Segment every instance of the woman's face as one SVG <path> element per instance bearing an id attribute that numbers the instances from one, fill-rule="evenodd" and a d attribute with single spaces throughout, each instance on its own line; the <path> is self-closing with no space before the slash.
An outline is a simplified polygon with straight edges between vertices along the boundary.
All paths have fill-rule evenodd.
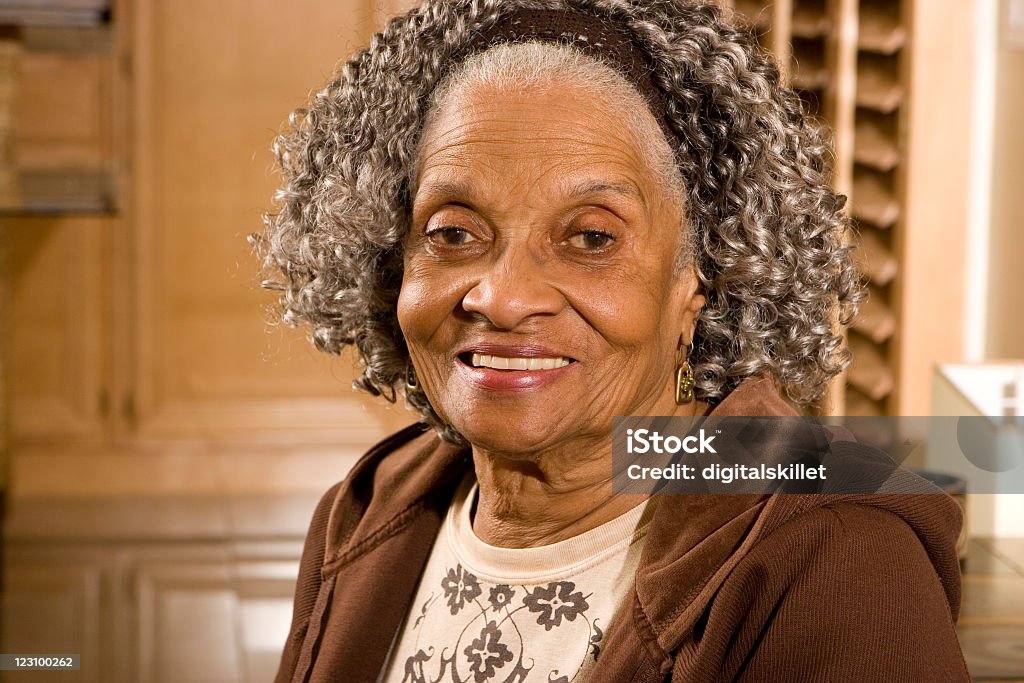
<path id="1" fill-rule="evenodd" d="M 640 142 L 618 111 L 588 89 L 568 82 L 559 87 L 510 92 L 480 87 L 450 94 L 423 131 L 415 181 L 412 224 L 407 241 L 398 316 L 420 382 L 436 412 L 476 446 L 512 454 L 530 454 L 609 439 L 613 415 L 674 414 L 675 353 L 681 336 L 688 342 L 703 297 L 697 294 L 693 269 L 673 269 L 681 241 L 682 201 L 666 192 L 664 184 L 646 164 Z"/>

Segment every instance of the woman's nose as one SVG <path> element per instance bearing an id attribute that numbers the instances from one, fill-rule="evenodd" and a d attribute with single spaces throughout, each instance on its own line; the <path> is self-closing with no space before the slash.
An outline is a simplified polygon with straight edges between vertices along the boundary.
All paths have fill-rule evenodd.
<path id="1" fill-rule="evenodd" d="M 529 245 L 524 244 L 516 246 L 508 245 L 499 257 L 487 264 L 486 269 L 463 298 L 462 307 L 468 312 L 484 316 L 496 329 L 513 330 L 532 317 L 557 314 L 564 302 L 562 295 L 549 281 L 550 272 L 546 272 L 544 260 L 531 250 Z"/>

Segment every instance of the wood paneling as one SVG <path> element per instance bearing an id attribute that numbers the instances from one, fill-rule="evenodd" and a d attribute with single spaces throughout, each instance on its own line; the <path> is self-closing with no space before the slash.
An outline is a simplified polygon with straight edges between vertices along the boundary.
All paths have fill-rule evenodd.
<path id="1" fill-rule="evenodd" d="M 51 547 L 16 562 L 7 562 L 4 571 L 5 582 L 2 606 L 3 628 L 3 651 L 11 653 L 52 653 L 81 655 L 81 670 L 62 672 L 49 671 L 4 672 L 3 681 L 11 683 L 33 683 L 40 680 L 41 675 L 49 682 L 103 683 L 110 680 L 111 662 L 103 656 L 102 629 L 106 617 L 103 608 L 106 589 L 96 552 L 59 553 Z"/>
<path id="2" fill-rule="evenodd" d="M 230 584 L 230 571 L 225 560 L 215 563 L 178 561 L 165 564 L 141 565 L 135 577 L 138 602 L 139 663 L 138 676 L 139 683 L 204 683 L 211 681 L 238 683 L 243 679 L 243 663 L 235 632 L 239 616 L 238 599 Z"/>
<path id="3" fill-rule="evenodd" d="M 3 681 L 83 681 L 87 683 L 271 683 L 291 619 L 292 598 L 301 547 L 301 532 L 291 528 L 289 541 L 216 537 L 205 543 L 183 540 L 160 541 L 160 530 L 135 532 L 115 545 L 57 522 L 57 540 L 38 537 L 8 542 L 4 560 L 5 589 L 2 607 L 3 627 L 1 645 L 4 652 L 81 654 L 81 671 L 4 673 Z M 52 499 L 49 508 L 55 513 L 75 514 Z M 176 506 L 187 509 L 194 501 L 178 498 Z M 109 501 L 92 501 L 96 509 L 109 507 Z M 68 544 L 66 533 L 74 533 L 77 542 Z"/>
<path id="4" fill-rule="evenodd" d="M 14 439 L 99 438 L 104 434 L 104 413 L 109 407 L 105 376 L 109 361 L 105 352 L 107 311 L 105 307 L 107 248 L 112 221 L 105 218 L 69 217 L 8 218 L 3 225 L 8 246 L 7 263 L 10 292 L 9 319 L 15 321 L 8 331 L 9 389 L 15 398 L 11 406 L 11 422 Z"/>
<path id="5" fill-rule="evenodd" d="M 107 160 L 110 77 L 104 56 L 93 54 L 26 52 L 22 54 L 21 65 L 16 157 L 19 167 L 39 168 L 98 167 Z"/>
<path id="6" fill-rule="evenodd" d="M 269 207 L 277 179 L 271 172 L 270 141 L 292 108 L 304 104 L 305 94 L 325 81 L 335 63 L 362 43 L 374 26 L 369 7 L 357 2 L 306 3 L 284 13 L 276 3 L 236 1 L 215 3 L 154 1 L 137 5 L 134 27 L 136 134 L 134 143 L 136 202 L 133 214 L 137 243 L 133 270 L 137 273 L 135 402 L 137 426 L 141 434 L 241 438 L 254 433 L 278 432 L 368 444 L 412 417 L 402 410 L 385 411 L 352 394 L 353 358 L 334 359 L 313 351 L 301 333 L 266 329 L 271 296 L 259 290 L 257 266 L 244 237 L 261 229 L 261 213 Z"/>
<path id="7" fill-rule="evenodd" d="M 993 87 L 996 98 L 992 133 L 995 143 L 992 153 L 991 224 L 988 262 L 990 266 L 988 310 L 985 335 L 987 346 L 984 350 L 986 358 L 1024 358 L 1024 309 L 1021 305 L 1021 293 L 1024 289 L 1024 269 L 1020 266 L 1024 253 L 1024 206 L 1020 191 L 1024 181 L 1024 127 L 1020 124 L 1024 116 L 1024 45 L 1019 20 L 1015 28 L 1010 17 L 1021 8 L 1018 2 L 1015 10 L 1010 0 L 999 0 L 999 43 L 994 49 L 995 70 Z"/>
<path id="8" fill-rule="evenodd" d="M 897 180 L 896 192 L 904 197 L 905 214 L 902 220 L 902 235 L 896 255 L 901 264 L 901 276 L 894 284 L 893 298 L 900 331 L 893 339 L 892 357 L 900 372 L 889 412 L 900 415 L 924 415 L 930 412 L 931 381 L 936 363 L 959 362 L 963 355 L 966 253 L 971 137 L 971 115 L 972 53 L 975 48 L 973 27 L 975 3 L 938 3 L 919 0 L 904 8 L 904 22 L 912 31 L 901 66 L 904 80 L 908 83 L 908 107 L 901 114 L 907 160 Z"/>

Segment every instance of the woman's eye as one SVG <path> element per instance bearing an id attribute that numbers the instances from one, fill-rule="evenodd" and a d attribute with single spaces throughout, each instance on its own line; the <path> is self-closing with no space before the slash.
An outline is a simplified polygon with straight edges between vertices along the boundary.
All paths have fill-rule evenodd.
<path id="1" fill-rule="evenodd" d="M 427 232 L 428 238 L 443 245 L 456 246 L 463 245 L 477 240 L 468 230 L 459 227 L 451 226 L 446 226 L 433 229 Z"/>
<path id="2" fill-rule="evenodd" d="M 612 235 L 600 231 L 592 230 L 580 232 L 570 237 L 568 241 L 571 246 L 580 249 L 594 251 L 602 249 L 608 246 L 614 239 Z"/>

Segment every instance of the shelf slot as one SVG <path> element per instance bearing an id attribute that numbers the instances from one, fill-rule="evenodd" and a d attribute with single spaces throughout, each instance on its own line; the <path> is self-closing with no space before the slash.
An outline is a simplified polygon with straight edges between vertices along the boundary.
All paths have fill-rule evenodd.
<path id="1" fill-rule="evenodd" d="M 866 229 L 861 232 L 858 247 L 859 255 L 855 255 L 862 270 L 871 282 L 878 286 L 883 286 L 891 282 L 899 274 L 899 264 L 895 257 L 882 242 L 875 230 Z"/>
<path id="2" fill-rule="evenodd" d="M 876 343 L 881 343 L 892 337 L 896 329 L 896 317 L 886 303 L 880 291 L 872 287 L 869 296 L 861 305 L 857 316 L 853 321 L 850 327 Z"/>
<path id="3" fill-rule="evenodd" d="M 832 22 L 821 3 L 807 2 L 798 2 L 794 7 L 792 18 L 792 36 L 807 39 L 818 39 L 826 37 L 832 29 Z"/>
<path id="4" fill-rule="evenodd" d="M 61 26 L 27 26 L 22 28 L 20 40 L 26 52 L 65 53 L 80 53 L 108 55 L 112 53 L 115 39 L 113 26 L 107 24 L 77 27 Z"/>
<path id="5" fill-rule="evenodd" d="M 892 371 L 888 366 L 878 346 L 855 332 L 849 335 L 848 343 L 853 356 L 853 362 L 848 372 L 848 382 L 868 398 L 875 401 L 880 401 L 892 393 L 895 383 Z"/>
<path id="6" fill-rule="evenodd" d="M 108 2 L 96 2 L 78 7 L 71 4 L 62 8 L 59 3 L 48 3 L 52 6 L 42 6 L 38 3 L 6 4 L 0 7 L 0 25 L 86 27 L 98 26 L 107 22 L 109 17 Z"/>
<path id="7" fill-rule="evenodd" d="M 854 159 L 857 163 L 880 171 L 887 172 L 892 170 L 901 162 L 901 156 L 897 146 L 895 127 L 890 117 L 881 115 L 871 111 L 861 110 L 858 114 L 855 126 L 855 142 Z"/>
<path id="8" fill-rule="evenodd" d="M 888 0 L 874 1 L 862 0 L 860 11 L 860 21 L 858 47 L 862 50 L 887 55 L 893 55 L 905 46 L 907 39 L 907 31 L 902 25 L 899 13 L 899 2 L 895 3 Z"/>
<path id="9" fill-rule="evenodd" d="M 21 215 L 36 214 L 98 213 L 102 214 L 113 213 L 116 209 L 113 173 L 106 169 L 70 169 L 48 170 L 20 170 L 15 173 L 13 185 L 10 192 L 5 192 L 5 200 L 0 207 L 0 213 Z"/>
<path id="10" fill-rule="evenodd" d="M 899 220 L 901 213 L 900 204 L 887 184 L 883 176 L 868 169 L 857 168 L 853 185 L 853 200 L 852 213 L 855 218 L 865 221 L 880 229 L 889 229 Z"/>
<path id="11" fill-rule="evenodd" d="M 848 386 L 846 397 L 846 414 L 852 416 L 878 417 L 884 414 L 880 403 L 869 398 L 852 386 Z"/>
<path id="12" fill-rule="evenodd" d="M 814 119 L 823 116 L 823 93 L 815 91 L 798 88 L 796 91 L 803 103 L 804 111 L 812 117 L 811 124 L 820 128 L 822 124 L 827 128 L 831 125 L 823 119 L 820 123 Z M 825 133 L 826 137 L 832 133 L 829 129 Z"/>
<path id="13" fill-rule="evenodd" d="M 797 88 L 805 90 L 819 91 L 824 89 L 831 83 L 831 75 L 827 67 L 824 54 L 824 44 L 820 41 L 796 39 L 793 41 L 792 78 L 792 85 Z"/>
<path id="14" fill-rule="evenodd" d="M 735 10 L 744 16 L 751 26 L 760 32 L 768 29 L 771 24 L 771 10 L 762 3 L 757 0 L 736 0 L 734 4 Z"/>
<path id="15" fill-rule="evenodd" d="M 894 112 L 902 103 L 904 96 L 904 87 L 899 83 L 895 59 L 862 53 L 858 61 L 857 88 L 857 106 L 887 114 Z"/>

